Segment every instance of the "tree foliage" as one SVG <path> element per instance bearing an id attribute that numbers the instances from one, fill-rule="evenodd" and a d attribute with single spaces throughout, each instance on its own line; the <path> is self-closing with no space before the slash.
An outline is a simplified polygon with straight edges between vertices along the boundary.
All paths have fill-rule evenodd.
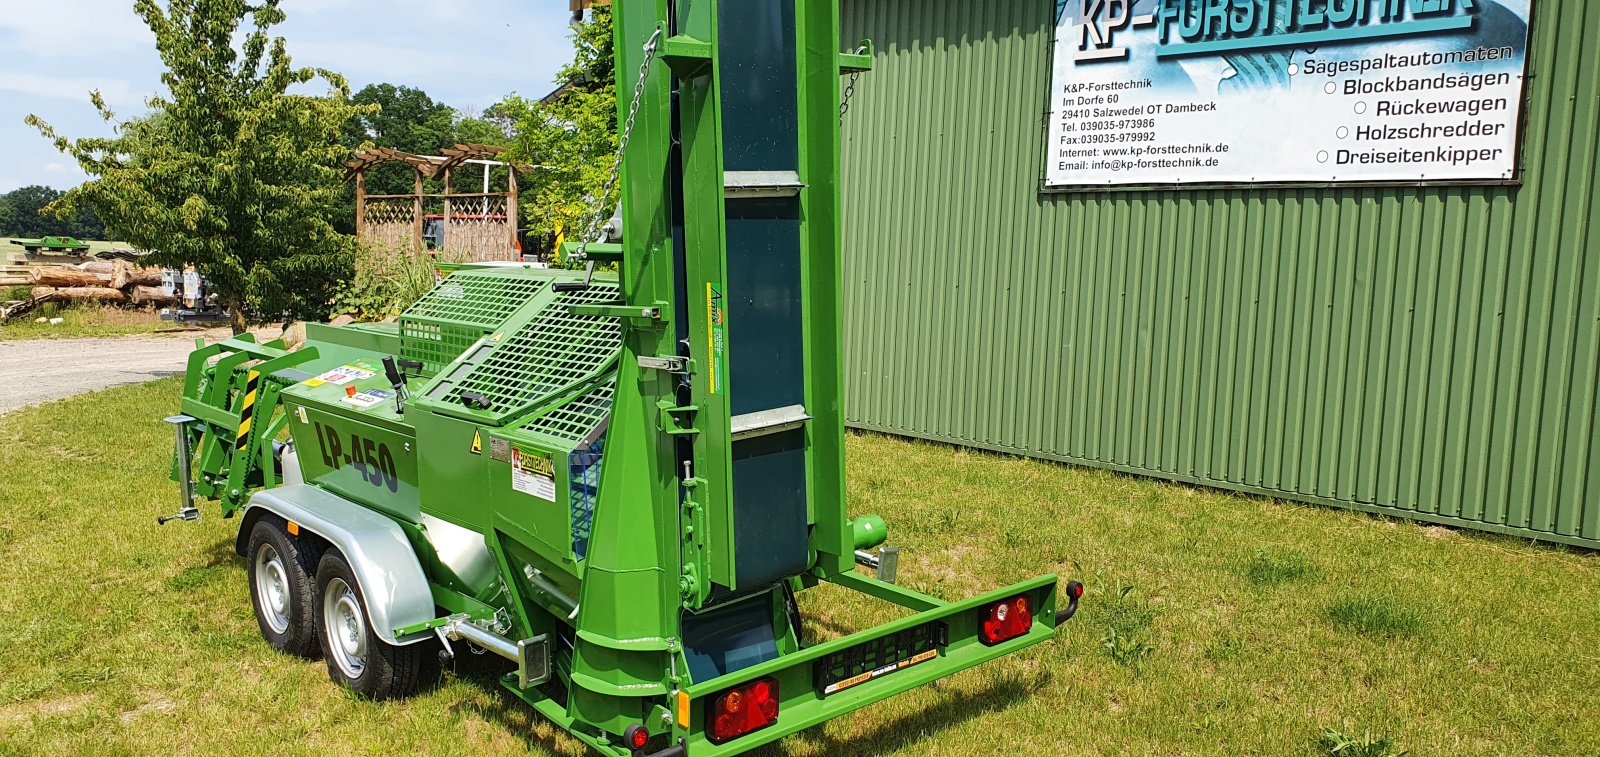
<path id="1" fill-rule="evenodd" d="M 366 106 L 376 106 L 345 124 L 342 143 L 353 150 L 368 144 L 414 154 L 433 155 L 441 148 L 455 143 L 455 111 L 444 103 L 435 101 L 421 89 L 385 83 L 368 85 L 351 97 L 351 103 Z M 409 166 L 396 163 L 379 165 L 368 171 L 366 177 L 367 192 L 375 194 L 400 194 L 413 192 L 414 172 Z"/>
<path id="2" fill-rule="evenodd" d="M 60 217 L 45 210 L 64 193 L 52 188 L 40 185 L 32 185 L 17 189 L 0 196 L 0 236 L 36 238 L 48 235 L 69 236 L 81 239 L 97 240 L 106 237 L 103 227 L 92 207 L 83 207 L 72 213 Z"/>
<path id="3" fill-rule="evenodd" d="M 617 194 L 599 198 L 617 146 L 617 112 L 611 16 L 609 8 L 594 8 L 591 18 L 573 29 L 574 60 L 562 69 L 558 79 L 565 83 L 560 91 L 540 102 L 512 95 L 502 105 L 502 113 L 515 125 L 507 156 L 513 162 L 533 164 L 537 167 L 524 176 L 522 198 L 523 224 L 536 234 L 575 237 L 584 230 L 577 228 L 601 199 L 609 210 L 615 205 Z"/>
<path id="4" fill-rule="evenodd" d="M 155 262 L 169 266 L 195 266 L 229 308 L 237 332 L 251 319 L 320 318 L 327 312 L 337 287 L 350 270 L 353 239 L 337 233 L 328 221 L 340 190 L 339 162 L 348 152 L 339 141 L 346 123 L 367 109 L 350 102 L 345 79 L 327 70 L 293 66 L 283 38 L 272 36 L 271 29 L 285 19 L 277 0 L 247 6 L 245 0 L 171 0 L 163 7 L 155 0 L 136 0 L 135 11 L 153 33 L 165 70 L 161 77 L 166 93 L 149 99 L 152 116 L 120 124 L 96 91 L 90 97 L 104 119 L 117 127 L 115 137 L 67 139 L 34 115 L 26 120 L 75 160 L 92 179 L 65 194 L 51 206 L 59 214 L 93 206 L 110 233 L 137 247 L 156 251 Z M 330 89 L 326 97 L 292 93 L 290 89 L 320 80 Z"/>

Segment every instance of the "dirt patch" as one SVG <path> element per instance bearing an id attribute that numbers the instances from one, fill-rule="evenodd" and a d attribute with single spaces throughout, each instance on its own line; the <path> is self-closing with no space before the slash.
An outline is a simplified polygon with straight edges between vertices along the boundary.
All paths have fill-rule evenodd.
<path id="1" fill-rule="evenodd" d="M 0 728 L 14 727 L 28 723 L 35 717 L 51 717 L 66 714 L 82 708 L 94 700 L 91 694 L 76 694 L 56 698 L 24 701 L 0 708 Z"/>
<path id="2" fill-rule="evenodd" d="M 119 717 L 122 722 L 129 722 L 145 714 L 170 712 L 176 708 L 176 704 L 171 700 L 165 697 L 158 697 L 134 709 L 121 713 Z"/>

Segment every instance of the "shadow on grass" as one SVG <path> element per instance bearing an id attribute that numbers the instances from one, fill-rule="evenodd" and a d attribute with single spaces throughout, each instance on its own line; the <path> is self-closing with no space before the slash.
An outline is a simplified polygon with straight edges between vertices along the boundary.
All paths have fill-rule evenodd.
<path id="1" fill-rule="evenodd" d="M 825 733 L 819 728 L 796 735 L 818 748 L 817 754 L 827 757 L 844 757 L 848 755 L 887 754 L 937 738 L 939 733 L 987 713 L 1003 710 L 1034 695 L 1049 682 L 1049 673 L 1041 673 L 1023 678 L 992 682 L 976 692 L 959 694 L 945 693 L 945 699 L 933 705 L 897 717 L 866 733 L 843 737 Z M 794 753 L 781 741 L 757 750 L 752 754 L 777 757 Z"/>

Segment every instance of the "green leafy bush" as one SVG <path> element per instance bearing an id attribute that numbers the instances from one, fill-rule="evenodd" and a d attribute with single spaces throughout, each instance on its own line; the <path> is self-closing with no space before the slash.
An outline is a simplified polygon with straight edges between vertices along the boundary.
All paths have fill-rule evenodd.
<path id="1" fill-rule="evenodd" d="M 462 258 L 446 253 L 415 253 L 374 245 L 364 245 L 355 256 L 354 274 L 337 295 L 335 313 L 352 316 L 358 321 L 380 321 L 398 316 L 430 290 L 438 281 L 438 264 L 462 262 Z"/>

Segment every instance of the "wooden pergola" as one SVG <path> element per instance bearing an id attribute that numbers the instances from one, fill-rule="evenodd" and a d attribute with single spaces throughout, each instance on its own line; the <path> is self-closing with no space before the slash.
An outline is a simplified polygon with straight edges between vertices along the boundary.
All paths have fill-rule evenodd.
<path id="1" fill-rule="evenodd" d="M 441 150 L 439 156 L 424 156 L 381 147 L 357 151 L 343 164 L 346 168 L 345 180 L 355 180 L 356 202 L 356 230 L 358 239 L 416 252 L 424 249 L 424 229 L 430 205 L 442 204 L 442 212 L 437 214 L 442 223 L 444 248 L 475 261 L 512 260 L 519 258 L 517 172 L 527 168 L 492 159 L 504 152 L 504 147 L 464 142 Z M 408 164 L 414 172 L 414 192 L 400 195 L 369 195 L 366 190 L 366 173 L 375 166 L 393 162 Z M 484 166 L 484 191 L 462 193 L 453 191 L 453 174 L 469 164 Z M 508 167 L 505 191 L 489 192 L 489 171 L 498 166 Z M 423 183 L 426 179 L 441 179 L 443 194 L 427 194 Z"/>

